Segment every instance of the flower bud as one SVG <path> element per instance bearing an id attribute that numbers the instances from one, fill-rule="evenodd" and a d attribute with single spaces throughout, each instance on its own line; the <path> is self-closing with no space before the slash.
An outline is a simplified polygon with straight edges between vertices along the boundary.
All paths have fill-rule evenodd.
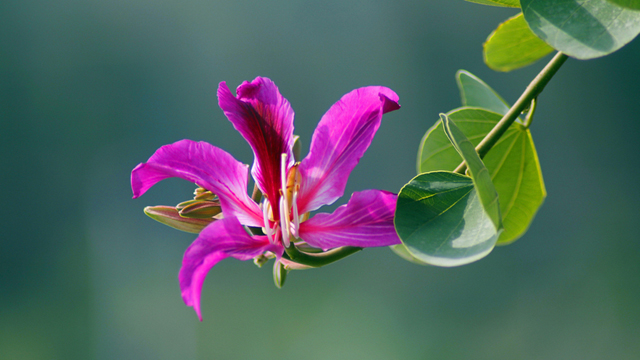
<path id="1" fill-rule="evenodd" d="M 194 192 L 194 199 L 196 200 L 200 200 L 204 201 L 208 200 L 212 201 L 213 200 L 217 200 L 215 194 L 201 187 L 198 187 Z"/>
<path id="2" fill-rule="evenodd" d="M 288 272 L 288 271 L 285 267 L 280 261 L 276 261 L 274 264 L 273 274 L 274 280 L 274 282 L 277 288 L 282 288 L 285 282 Z"/>
<path id="3" fill-rule="evenodd" d="M 181 203 L 176 206 L 180 216 L 188 218 L 205 219 L 209 219 L 221 213 L 222 212 L 219 201 L 201 201 L 194 200 Z"/>
<path id="4" fill-rule="evenodd" d="M 170 206 L 149 206 L 144 209 L 145 214 L 157 221 L 164 224 L 179 230 L 191 233 L 200 233 L 201 230 L 216 219 L 210 218 L 206 219 L 192 218 L 187 218 L 181 217 L 177 209 Z"/>

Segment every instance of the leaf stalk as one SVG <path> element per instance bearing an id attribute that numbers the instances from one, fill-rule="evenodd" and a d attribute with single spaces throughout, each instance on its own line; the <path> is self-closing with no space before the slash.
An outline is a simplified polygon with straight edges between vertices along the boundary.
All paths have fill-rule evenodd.
<path id="1" fill-rule="evenodd" d="M 500 138 L 508 129 L 519 116 L 543 90 L 548 83 L 562 65 L 567 60 L 568 56 L 559 51 L 533 80 L 527 87 L 520 97 L 496 125 L 475 148 L 481 158 L 483 158 L 493 146 L 497 143 Z M 460 174 L 464 174 L 467 168 L 466 164 L 463 162 L 453 171 Z"/>

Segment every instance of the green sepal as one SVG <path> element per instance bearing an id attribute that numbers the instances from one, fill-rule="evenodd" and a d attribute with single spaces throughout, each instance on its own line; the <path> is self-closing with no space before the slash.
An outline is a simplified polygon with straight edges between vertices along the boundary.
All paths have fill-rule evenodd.
<path id="1" fill-rule="evenodd" d="M 284 265 L 279 261 L 275 261 L 273 270 L 273 274 L 274 282 L 277 288 L 282 288 L 286 280 L 287 275 L 289 270 L 286 269 Z"/>

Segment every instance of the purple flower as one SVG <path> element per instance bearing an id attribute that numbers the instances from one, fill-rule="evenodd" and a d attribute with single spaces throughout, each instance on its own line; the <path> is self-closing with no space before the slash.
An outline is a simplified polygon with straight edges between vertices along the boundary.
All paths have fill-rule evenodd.
<path id="1" fill-rule="evenodd" d="M 171 177 L 178 177 L 193 182 L 218 196 L 224 217 L 206 226 L 185 253 L 179 278 L 183 299 L 188 306 L 193 306 L 201 321 L 200 295 L 205 276 L 211 268 L 224 258 L 231 257 L 241 260 L 250 260 L 271 251 L 280 260 L 286 245 L 304 243 L 324 250 L 343 246 L 366 247 L 395 245 L 401 243 L 392 224 L 397 199 L 394 193 L 378 190 L 367 190 L 354 193 L 349 201 L 331 214 L 322 213 L 308 219 L 308 213 L 333 202 L 343 195 L 349 174 L 369 146 L 385 112 L 399 109 L 398 96 L 389 88 L 373 86 L 356 89 L 343 96 L 322 118 L 313 135 L 310 151 L 307 157 L 296 164 L 293 157 L 293 123 L 294 113 L 289 103 L 270 79 L 259 77 L 251 82 L 246 81 L 237 88 L 237 97 L 232 94 L 225 82 L 220 83 L 218 90 L 219 105 L 233 125 L 249 143 L 255 156 L 251 172 L 258 187 L 264 195 L 264 199 L 259 205 L 247 195 L 248 167 L 234 159 L 230 154 L 205 142 L 183 140 L 161 147 L 144 163 L 140 164 L 132 171 L 131 180 L 134 198 L 139 197 L 159 181 Z M 242 225 L 261 228 L 266 235 L 249 235 Z"/>

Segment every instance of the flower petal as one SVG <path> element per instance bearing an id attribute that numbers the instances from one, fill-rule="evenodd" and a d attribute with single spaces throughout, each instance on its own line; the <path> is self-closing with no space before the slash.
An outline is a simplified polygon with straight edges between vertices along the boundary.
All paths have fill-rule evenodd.
<path id="1" fill-rule="evenodd" d="M 183 263 L 179 275 L 179 281 L 183 299 L 186 305 L 193 307 L 201 321 L 200 299 L 203 282 L 209 270 L 224 258 L 231 257 L 241 260 L 249 260 L 267 251 L 275 252 L 278 257 L 282 256 L 283 247 L 271 244 L 265 236 L 250 236 L 241 225 L 235 217 L 228 217 L 217 221 L 208 226 L 200 233 L 198 237 L 186 251 L 183 259 Z"/>
<path id="2" fill-rule="evenodd" d="M 234 97 L 225 82 L 220 83 L 218 90 L 219 105 L 237 130 L 242 134 L 252 148 L 255 158 L 252 170 L 252 174 L 258 186 L 267 197 L 272 204 L 278 204 L 280 181 L 281 154 L 287 154 L 289 161 L 288 168 L 293 164 L 293 123 L 294 113 L 288 101 L 282 96 L 274 83 L 268 78 L 258 77 L 251 82 L 245 82 L 237 88 L 238 97 Z M 278 219 L 278 206 L 274 207 L 276 219 Z"/>
<path id="3" fill-rule="evenodd" d="M 243 225 L 263 227 L 263 217 L 260 208 L 247 194 L 248 171 L 247 166 L 239 162 L 226 152 L 205 142 L 196 142 L 189 140 L 182 140 L 175 143 L 161 147 L 152 155 L 146 163 L 139 164 L 132 172 L 131 181 L 134 198 L 141 196 L 150 188 L 161 180 L 172 177 L 178 177 L 195 183 L 218 195 L 225 217 L 238 217 Z"/>
<path id="4" fill-rule="evenodd" d="M 382 115 L 387 112 L 399 109 L 398 98 L 397 94 L 388 88 L 375 86 L 356 89 L 345 95 L 323 116 L 314 133 L 309 154 L 301 163 L 299 168 L 302 178 L 298 204 L 300 213 L 316 210 L 323 205 L 332 203 L 343 195 L 349 175 L 369 146 L 375 133 L 380 125 Z"/>
<path id="5" fill-rule="evenodd" d="M 402 243 L 395 230 L 393 221 L 396 205 L 397 195 L 381 190 L 366 190 L 361 192 L 355 192 L 347 204 L 339 207 L 332 214 L 320 213 L 307 221 L 300 224 L 300 238 L 312 246 L 324 249 L 328 249 L 343 246 L 369 247 L 394 245 Z"/>

